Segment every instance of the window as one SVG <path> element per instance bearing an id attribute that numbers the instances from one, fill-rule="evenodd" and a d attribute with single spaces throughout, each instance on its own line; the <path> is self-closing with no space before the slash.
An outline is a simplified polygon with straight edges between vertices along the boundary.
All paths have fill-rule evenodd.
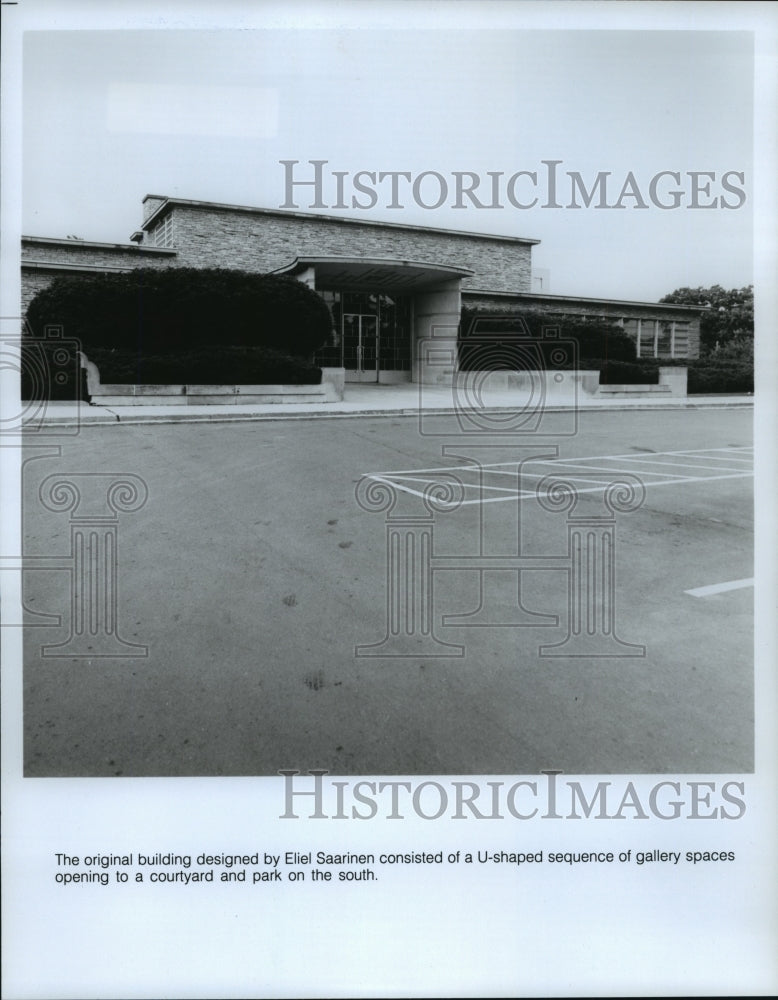
<path id="1" fill-rule="evenodd" d="M 677 358 L 688 358 L 689 354 L 689 323 L 676 321 L 674 324 L 674 349 L 673 356 Z"/>
<path id="2" fill-rule="evenodd" d="M 151 241 L 154 246 L 161 247 L 171 247 L 174 245 L 173 238 L 173 226 L 172 215 L 168 214 L 155 226 L 151 233 Z"/>
<path id="3" fill-rule="evenodd" d="M 636 340 L 638 357 L 664 359 L 689 357 L 689 322 L 639 319 L 637 320 L 625 320 L 624 328 Z"/>
<path id="4" fill-rule="evenodd" d="M 634 319 L 628 319 L 624 318 L 621 322 L 624 332 L 635 342 L 636 346 L 638 342 L 638 320 Z"/>
<path id="5" fill-rule="evenodd" d="M 656 351 L 655 356 L 658 358 L 668 358 L 672 357 L 672 323 L 665 321 L 657 321 L 656 326 Z"/>
<path id="6" fill-rule="evenodd" d="M 655 342 L 656 325 L 654 320 L 638 320 L 638 348 L 637 353 L 638 357 L 646 357 L 651 358 L 656 357 Z"/>

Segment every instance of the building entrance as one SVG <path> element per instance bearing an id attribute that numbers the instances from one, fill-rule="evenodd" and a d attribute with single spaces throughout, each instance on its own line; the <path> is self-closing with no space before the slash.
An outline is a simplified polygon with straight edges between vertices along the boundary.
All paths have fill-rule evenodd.
<path id="1" fill-rule="evenodd" d="M 378 316 L 359 313 L 344 313 L 342 319 L 343 366 L 345 370 L 345 380 L 352 382 L 378 382 Z"/>
<path id="2" fill-rule="evenodd" d="M 411 374 L 411 340 L 412 310 L 410 297 L 352 291 L 321 290 L 320 294 L 328 304 L 332 316 L 334 337 L 331 344 L 317 352 L 316 361 L 323 366 L 344 367 L 346 382 L 396 382 L 409 381 Z"/>

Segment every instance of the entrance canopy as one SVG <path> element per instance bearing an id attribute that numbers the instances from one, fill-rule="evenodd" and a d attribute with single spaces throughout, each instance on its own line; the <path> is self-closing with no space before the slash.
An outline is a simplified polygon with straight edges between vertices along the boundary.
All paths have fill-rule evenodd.
<path id="1" fill-rule="evenodd" d="M 356 291 L 389 292 L 396 294 L 409 294 L 428 289 L 443 282 L 471 276 L 474 272 L 466 268 L 446 265 L 382 258 L 326 256 L 301 256 L 285 267 L 277 269 L 273 273 L 299 277 L 312 270 L 315 274 L 315 290 L 328 290 L 347 289 Z"/>

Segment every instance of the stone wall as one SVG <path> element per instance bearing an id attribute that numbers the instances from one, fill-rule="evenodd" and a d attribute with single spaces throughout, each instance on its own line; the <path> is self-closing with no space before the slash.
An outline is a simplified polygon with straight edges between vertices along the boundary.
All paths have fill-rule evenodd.
<path id="1" fill-rule="evenodd" d="M 168 210 L 172 217 L 172 241 L 178 253 L 177 262 L 181 265 L 197 267 L 222 266 L 267 272 L 289 264 L 298 256 L 343 256 L 389 258 L 456 266 L 474 270 L 473 278 L 464 278 L 462 288 L 478 288 L 508 292 L 529 291 L 531 287 L 531 244 L 514 238 L 453 233 L 444 231 L 282 212 L 173 202 Z M 150 231 L 143 246 L 154 245 Z M 151 229 L 164 216 L 164 212 L 152 222 Z"/>
<path id="2" fill-rule="evenodd" d="M 127 244 L 110 244 L 84 241 L 36 237 L 23 237 L 21 253 L 22 279 L 22 313 L 25 313 L 33 297 L 57 277 L 64 276 L 78 276 L 93 273 L 116 273 L 142 267 L 168 267 L 177 263 L 177 253 L 171 249 L 160 249 Z"/>

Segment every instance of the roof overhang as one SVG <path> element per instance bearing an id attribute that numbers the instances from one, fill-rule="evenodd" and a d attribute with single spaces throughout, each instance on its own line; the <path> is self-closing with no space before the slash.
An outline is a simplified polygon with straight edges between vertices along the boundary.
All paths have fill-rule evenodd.
<path id="1" fill-rule="evenodd" d="M 623 308 L 670 312 L 683 312 L 701 314 L 707 311 L 710 307 L 675 303 L 623 300 L 560 295 L 547 293 L 507 292 L 468 288 L 463 290 L 463 295 L 473 297 L 484 296 L 510 298 L 529 305 L 546 305 L 551 307 L 578 306 L 596 307 L 600 306 L 611 309 Z"/>
<path id="2" fill-rule="evenodd" d="M 22 234 L 21 239 L 21 245 L 65 247 L 69 250 L 84 250 L 88 251 L 93 249 L 113 251 L 126 251 L 135 255 L 172 256 L 176 255 L 177 250 L 172 248 L 141 246 L 132 242 L 123 244 L 99 242 L 76 239 L 31 236 Z"/>
<path id="3" fill-rule="evenodd" d="M 359 291 L 410 293 L 430 288 L 443 282 L 470 277 L 474 272 L 468 268 L 422 262 L 381 258 L 326 256 L 300 256 L 287 265 L 270 273 L 298 276 L 313 267 L 315 274 L 315 286 L 318 291 L 343 289 Z"/>

